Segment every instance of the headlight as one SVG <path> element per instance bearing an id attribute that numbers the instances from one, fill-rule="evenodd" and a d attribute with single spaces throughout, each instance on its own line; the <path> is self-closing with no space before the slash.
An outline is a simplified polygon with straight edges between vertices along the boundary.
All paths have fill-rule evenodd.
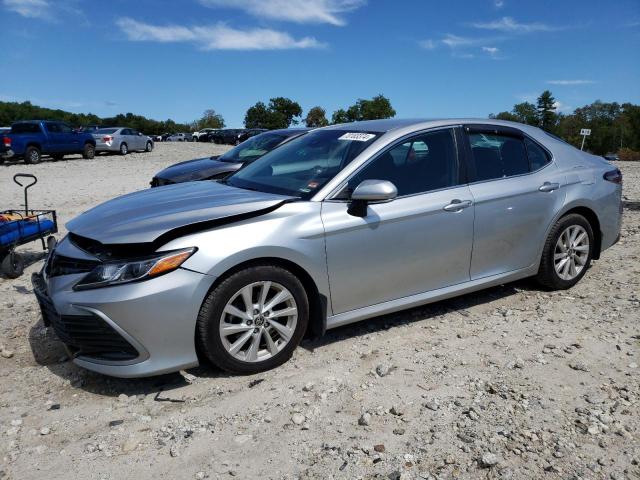
<path id="1" fill-rule="evenodd" d="M 100 265 L 82 279 L 74 286 L 74 290 L 79 290 L 96 288 L 133 282 L 155 277 L 173 271 L 182 265 L 192 254 L 196 252 L 197 248 L 196 247 L 159 253 L 152 256 L 140 259 L 107 262 Z"/>

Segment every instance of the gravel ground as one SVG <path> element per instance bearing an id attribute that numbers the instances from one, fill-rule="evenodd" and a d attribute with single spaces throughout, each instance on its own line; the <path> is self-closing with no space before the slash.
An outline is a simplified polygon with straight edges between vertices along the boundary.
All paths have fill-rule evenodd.
<path id="1" fill-rule="evenodd" d="M 640 479 L 640 325 L 640 163 L 623 164 L 625 204 L 622 240 L 596 261 L 583 280 L 570 291 L 544 292 L 529 280 L 507 285 L 331 331 L 322 339 L 304 342 L 291 361 L 276 370 L 253 376 L 229 376 L 208 366 L 167 376 L 134 380 L 112 379 L 81 370 L 70 363 L 54 334 L 43 327 L 28 278 L 40 265 L 36 243 L 27 252 L 34 263 L 20 280 L 0 279 L 0 479 L 223 478 L 386 478 Z M 32 205 L 58 209 L 62 223 L 91 206 L 119 194 L 146 187 L 153 173 L 172 162 L 214 153 L 218 147 L 200 144 L 160 144 L 152 154 L 102 157 L 89 161 L 74 159 L 34 166 L 12 165 L 0 167 L 0 205 L 7 207 L 21 202 L 20 191 L 10 183 L 14 172 L 34 172 L 40 180 L 31 197 Z"/>

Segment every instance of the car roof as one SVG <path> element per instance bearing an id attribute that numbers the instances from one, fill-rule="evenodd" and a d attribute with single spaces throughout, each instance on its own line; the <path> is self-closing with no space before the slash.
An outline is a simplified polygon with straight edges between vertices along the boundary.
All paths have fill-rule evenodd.
<path id="1" fill-rule="evenodd" d="M 538 128 L 531 126 L 516 122 L 484 118 L 452 118 L 430 119 L 400 119 L 393 118 L 389 119 L 371 120 L 331 125 L 322 129 L 358 131 L 384 133 L 403 128 L 408 128 L 423 129 L 448 125 L 471 124 L 477 124 L 503 126 L 516 128 L 527 131 Z"/>
<path id="2" fill-rule="evenodd" d="M 267 130 L 261 133 L 272 133 L 283 134 L 287 136 L 291 136 L 307 132 L 311 130 L 311 128 L 289 128 L 285 129 Z"/>

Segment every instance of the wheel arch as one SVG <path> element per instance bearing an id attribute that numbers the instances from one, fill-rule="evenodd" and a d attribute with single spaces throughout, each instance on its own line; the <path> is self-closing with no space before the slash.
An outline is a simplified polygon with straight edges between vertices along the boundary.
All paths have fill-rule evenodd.
<path id="1" fill-rule="evenodd" d="M 297 277 L 301 282 L 306 292 L 309 303 L 309 319 L 306 336 L 318 337 L 324 335 L 326 328 L 328 310 L 328 300 L 326 296 L 321 293 L 316 283 L 310 273 L 304 268 L 295 262 L 281 257 L 265 256 L 250 259 L 239 263 L 229 268 L 219 275 L 208 290 L 207 295 L 216 288 L 227 278 L 237 272 L 254 266 L 263 265 L 277 266 L 289 271 Z M 194 330 L 194 339 L 197 334 L 197 330 Z M 196 340 L 196 349 L 198 344 Z"/>
<path id="2" fill-rule="evenodd" d="M 593 259 L 599 259 L 600 257 L 602 241 L 602 233 L 599 219 L 595 211 L 588 207 L 584 206 L 575 206 L 562 213 L 558 220 L 570 214 L 578 214 L 584 217 L 588 221 L 592 228 L 594 237 Z"/>

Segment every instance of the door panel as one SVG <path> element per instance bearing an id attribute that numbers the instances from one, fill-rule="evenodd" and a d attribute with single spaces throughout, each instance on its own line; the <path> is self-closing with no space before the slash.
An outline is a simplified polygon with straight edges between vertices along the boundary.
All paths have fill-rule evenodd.
<path id="1" fill-rule="evenodd" d="M 540 170 L 531 174 L 499 179 L 469 185 L 475 204 L 475 219 L 473 252 L 471 264 L 471 279 L 475 279 L 528 267 L 539 261 L 538 254 L 543 244 L 548 226 L 564 203 L 565 189 L 565 178 L 553 163 Z"/>
<path id="2" fill-rule="evenodd" d="M 325 228 L 328 269 L 331 288 L 333 315 L 362 307 L 400 298 L 459 283 L 469 280 L 469 269 L 473 236 L 474 207 L 471 205 L 456 212 L 443 210 L 453 199 L 466 200 L 472 199 L 468 186 L 460 186 L 443 190 L 399 198 L 391 202 L 369 205 L 367 216 L 363 218 L 355 217 L 347 213 L 348 203 L 325 201 L 322 207 L 322 219 Z"/>

